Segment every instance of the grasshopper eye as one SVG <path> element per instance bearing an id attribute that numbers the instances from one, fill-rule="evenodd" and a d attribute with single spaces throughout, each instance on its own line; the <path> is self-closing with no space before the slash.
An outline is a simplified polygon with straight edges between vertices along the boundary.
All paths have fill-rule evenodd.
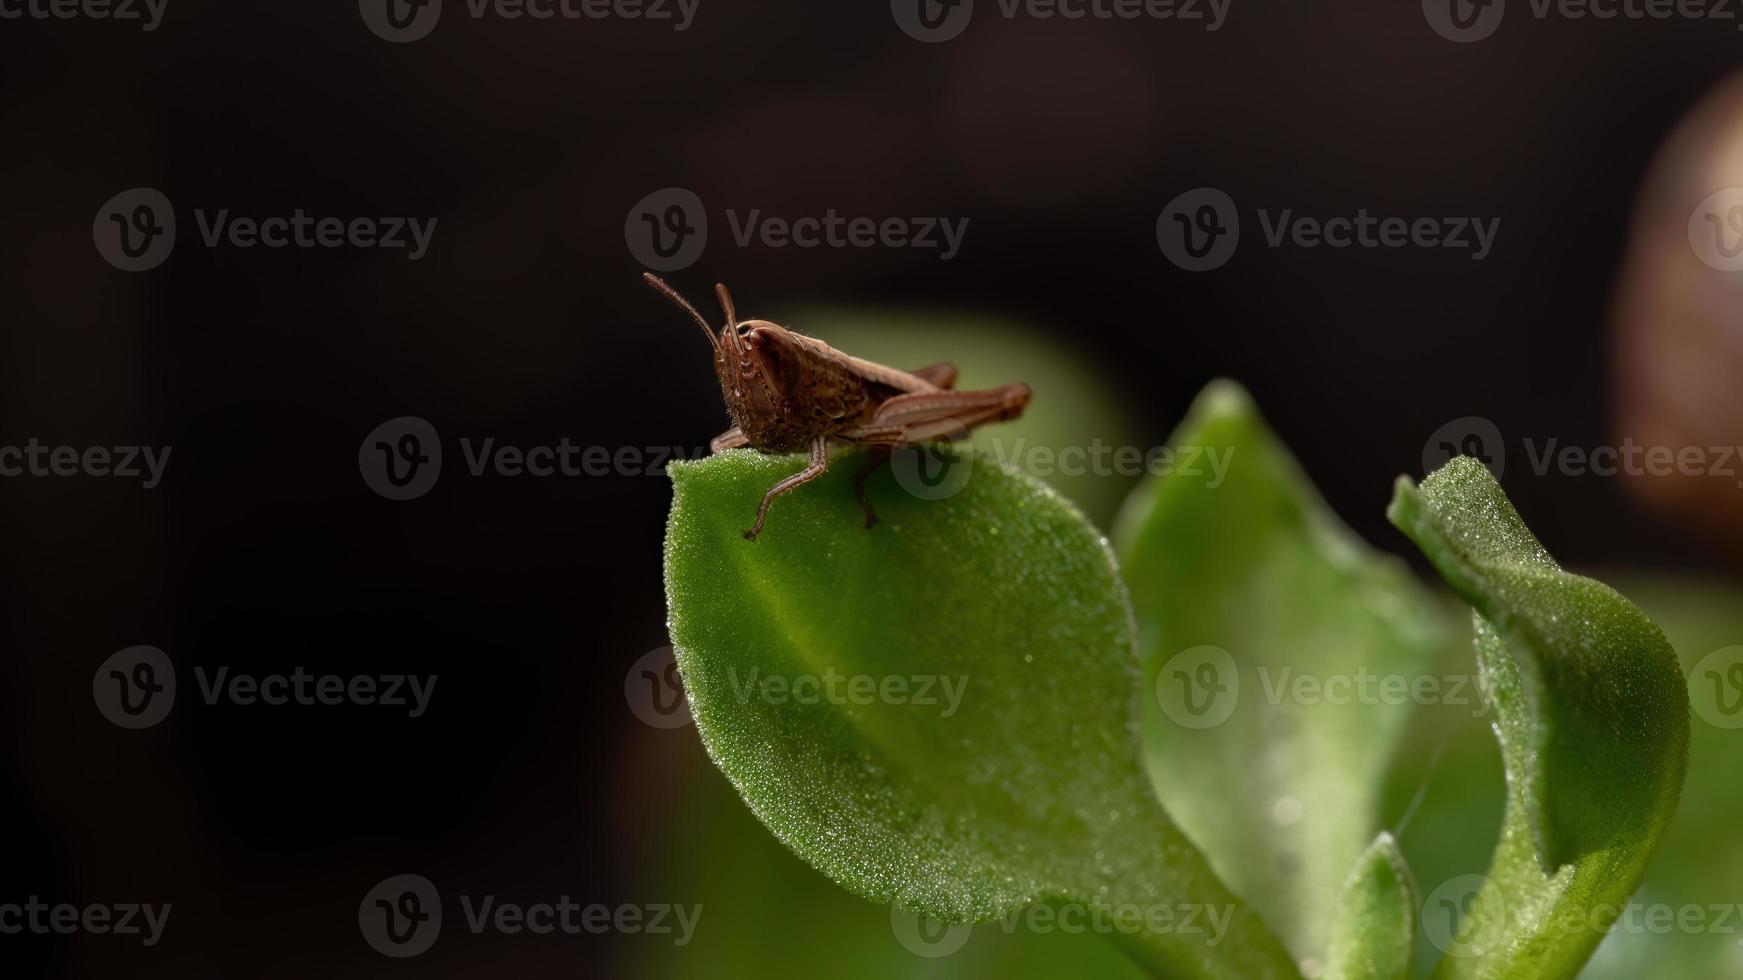
<path id="1" fill-rule="evenodd" d="M 775 388 L 784 395 L 791 395 L 800 387 L 803 373 L 802 352 L 791 348 L 778 333 L 752 329 L 744 335 L 747 347 L 761 372 Z"/>

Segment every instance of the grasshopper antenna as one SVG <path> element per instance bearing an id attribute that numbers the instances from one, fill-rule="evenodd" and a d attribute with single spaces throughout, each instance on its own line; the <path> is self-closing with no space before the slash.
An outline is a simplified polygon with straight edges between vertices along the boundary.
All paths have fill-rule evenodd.
<path id="1" fill-rule="evenodd" d="M 653 288 L 693 317 L 716 353 L 720 350 L 720 344 L 707 322 L 697 310 L 671 286 L 655 275 L 644 272 L 644 280 Z"/>
<path id="2" fill-rule="evenodd" d="M 739 351 L 741 347 L 738 331 L 738 322 L 732 299 L 724 283 L 717 283 L 715 288 L 718 300 L 726 315 L 728 336 L 732 337 L 732 343 L 735 351 Z"/>

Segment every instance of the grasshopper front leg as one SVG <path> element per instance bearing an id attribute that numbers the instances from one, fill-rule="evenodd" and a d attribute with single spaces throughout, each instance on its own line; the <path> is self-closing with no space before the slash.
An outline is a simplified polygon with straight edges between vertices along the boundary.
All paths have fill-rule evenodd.
<path id="1" fill-rule="evenodd" d="M 760 503 L 752 528 L 744 532 L 745 540 L 754 540 L 762 530 L 768 510 L 774 499 L 820 477 L 828 470 L 828 437 L 818 436 L 813 439 L 810 450 L 810 463 L 804 470 L 782 480 L 766 491 Z"/>
<path id="2" fill-rule="evenodd" d="M 710 452 L 716 454 L 728 449 L 744 447 L 748 445 L 748 440 L 739 427 L 735 426 L 711 439 Z"/>

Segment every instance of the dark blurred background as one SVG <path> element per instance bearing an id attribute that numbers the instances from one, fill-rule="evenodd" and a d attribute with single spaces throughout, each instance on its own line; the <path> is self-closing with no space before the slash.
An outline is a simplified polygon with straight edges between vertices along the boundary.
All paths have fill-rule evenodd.
<path id="1" fill-rule="evenodd" d="M 1540 19 L 1517 0 L 1494 35 L 1469 44 L 1438 37 L 1417 3 L 1233 4 L 1218 31 L 1180 20 L 1008 19 L 985 0 L 960 38 L 924 44 L 903 33 L 889 5 L 701 1 L 687 30 L 644 19 L 478 18 L 452 0 L 427 36 L 397 44 L 372 31 L 366 3 L 243 5 L 170 0 L 157 27 L 93 17 L 0 19 L 0 172 L 7 246 L 0 267 L 0 444 L 174 447 L 163 479 L 0 478 L 0 726 L 0 900 L 174 903 L 164 940 L 149 950 L 118 936 L 0 936 L 9 976 L 625 976 L 650 936 L 469 936 L 452 920 L 435 948 L 414 960 L 384 959 L 358 936 L 358 901 L 385 877 L 417 872 L 444 890 L 531 903 L 685 901 L 651 887 L 646 866 L 713 817 L 680 802 L 690 780 L 713 780 L 691 730 L 644 726 L 624 700 L 625 671 L 665 640 L 660 548 L 670 489 L 660 476 L 469 478 L 458 439 L 613 447 L 701 447 L 726 424 L 703 344 L 683 317 L 645 289 L 626 230 L 648 194 L 683 187 L 705 202 L 710 237 L 691 265 L 665 274 L 714 320 L 713 281 L 731 284 L 743 315 L 790 321 L 795 310 L 931 310 L 1007 319 L 1094 369 L 1094 384 L 1144 445 L 1161 442 L 1202 384 L 1222 374 L 1244 382 L 1336 510 L 1368 541 L 1408 554 L 1382 514 L 1395 475 L 1421 472 L 1425 443 L 1449 420 L 1480 415 L 1504 434 L 1508 492 L 1552 551 L 1569 564 L 1734 572 L 1740 551 L 1701 507 L 1629 491 L 1626 480 L 1531 472 L 1524 439 L 1597 447 L 1627 436 L 1625 329 L 1611 311 L 1628 273 L 1631 216 L 1654 159 L 1680 120 L 1738 63 L 1735 21 Z M 353 705 L 276 708 L 202 703 L 193 669 L 440 676 L 427 714 Z M 1493 250 L 1265 247 L 1257 210 L 1303 215 L 1500 218 Z M 263 218 L 307 215 L 437 219 L 427 255 L 382 248 L 206 248 L 194 212 Z M 726 213 L 969 219 L 959 250 L 738 246 Z M 141 732 L 112 725 L 92 706 L 92 675 L 110 654 L 141 643 L 165 650 L 180 682 L 174 713 Z M 444 476 L 417 500 L 387 500 L 360 477 L 359 446 L 376 427 L 401 415 L 426 419 L 442 437 Z M 1240 207 L 1240 249 L 1221 269 L 1186 272 L 1157 247 L 1158 215 L 1178 193 L 1220 188 Z M 117 269 L 93 245 L 107 200 L 138 186 L 158 189 L 176 208 L 174 253 L 146 272 Z M 1672 209 L 1673 231 L 1722 181 Z M 779 907 L 780 893 L 735 898 Z"/>

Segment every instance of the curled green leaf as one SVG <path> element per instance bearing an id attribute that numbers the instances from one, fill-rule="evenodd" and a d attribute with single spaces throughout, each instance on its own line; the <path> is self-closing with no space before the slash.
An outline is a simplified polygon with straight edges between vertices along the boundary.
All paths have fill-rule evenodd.
<path id="1" fill-rule="evenodd" d="M 1479 462 L 1461 456 L 1416 486 L 1401 478 L 1388 517 L 1418 545 L 1449 585 L 1473 607 L 1481 684 L 1494 706 L 1509 791 L 1502 835 L 1487 875 L 1454 889 L 1470 898 L 1456 924 L 1440 929 L 1441 975 L 1481 977 L 1572 977 L 1598 944 L 1638 882 L 1678 799 L 1686 766 L 1689 731 L 1687 694 L 1675 654 L 1660 630 L 1622 596 L 1598 581 L 1564 572 L 1530 532 L 1489 472 Z"/>
<path id="2" fill-rule="evenodd" d="M 1381 827 L 1380 796 L 1387 767 L 1414 708 L 1412 696 L 1450 639 L 1440 607 L 1398 558 L 1372 550 L 1337 519 L 1238 384 L 1221 380 L 1207 387 L 1170 440 L 1171 469 L 1148 480 L 1130 499 L 1114 531 L 1123 571 L 1131 588 L 1146 671 L 1146 749 L 1152 777 L 1163 804 L 1236 892 L 1248 898 L 1304 966 L 1325 961 L 1339 892 L 1350 869 Z"/>

